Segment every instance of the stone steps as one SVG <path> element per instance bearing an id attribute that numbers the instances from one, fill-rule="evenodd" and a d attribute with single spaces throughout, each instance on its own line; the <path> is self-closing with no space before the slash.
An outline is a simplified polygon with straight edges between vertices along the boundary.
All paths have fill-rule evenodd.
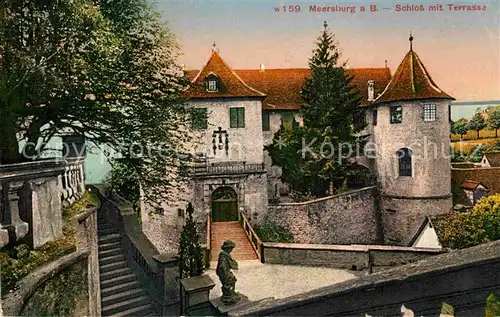
<path id="1" fill-rule="evenodd" d="M 232 240 L 236 245 L 231 254 L 237 260 L 254 260 L 258 258 L 244 230 L 239 222 L 213 222 L 211 228 L 211 260 L 216 261 L 222 245 L 225 240 Z"/>
<path id="2" fill-rule="evenodd" d="M 151 316 L 155 314 L 150 298 L 145 288 L 142 287 L 135 274 L 128 266 L 121 244 L 121 237 L 118 230 L 111 224 L 101 218 L 98 220 L 99 264 L 100 268 L 101 302 L 102 316 Z"/>

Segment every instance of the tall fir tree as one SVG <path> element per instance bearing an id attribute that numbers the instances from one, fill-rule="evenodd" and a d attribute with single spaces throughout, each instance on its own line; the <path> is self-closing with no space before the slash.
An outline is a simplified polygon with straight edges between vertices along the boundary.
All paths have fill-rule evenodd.
<path id="1" fill-rule="evenodd" d="M 204 270 L 202 249 L 199 240 L 199 238 L 196 227 L 196 223 L 193 218 L 194 208 L 190 202 L 186 210 L 187 216 L 186 223 L 181 234 L 178 254 L 180 262 L 180 266 L 179 270 L 181 279 L 201 275 Z"/>
<path id="2" fill-rule="evenodd" d="M 275 136 L 272 144 L 266 147 L 274 163 L 282 167 L 282 180 L 291 184 L 293 190 L 306 194 L 310 193 L 316 196 L 321 196 L 328 193 L 328 186 L 331 181 L 338 188 L 343 182 L 352 164 L 349 160 L 363 145 L 365 139 L 355 135 L 365 127 L 363 110 L 360 106 L 360 95 L 351 85 L 353 76 L 345 72 L 346 63 L 338 64 L 341 53 L 336 40 L 325 22 L 323 31 L 317 40 L 315 48 L 309 62 L 311 77 L 306 79 L 304 86 L 301 92 L 304 102 L 301 111 L 304 125 L 300 127 L 295 127 L 291 133 L 280 130 Z M 288 157 L 294 155 L 293 160 Z"/>

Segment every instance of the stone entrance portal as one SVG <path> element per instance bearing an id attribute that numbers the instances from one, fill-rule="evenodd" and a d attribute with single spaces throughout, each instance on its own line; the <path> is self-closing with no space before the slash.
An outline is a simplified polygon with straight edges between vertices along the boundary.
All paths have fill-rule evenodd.
<path id="1" fill-rule="evenodd" d="M 238 214 L 237 195 L 235 191 L 230 187 L 220 187 L 215 190 L 212 195 L 212 222 L 233 221 L 238 221 Z"/>

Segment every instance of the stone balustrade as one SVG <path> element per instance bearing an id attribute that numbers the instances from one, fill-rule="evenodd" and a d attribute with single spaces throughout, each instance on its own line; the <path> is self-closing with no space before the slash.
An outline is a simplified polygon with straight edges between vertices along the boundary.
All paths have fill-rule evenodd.
<path id="1" fill-rule="evenodd" d="M 64 172 L 60 176 L 61 195 L 61 199 L 64 205 L 69 205 L 82 197 L 85 191 L 84 174 L 84 157 L 73 157 L 69 158 L 66 158 L 66 164 L 64 168 Z"/>
<path id="2" fill-rule="evenodd" d="M 65 160 L 58 158 L 41 160 L 16 164 L 0 165 L 0 247 L 20 240 L 25 238 L 30 247 L 35 248 L 47 242 L 52 241 L 62 236 L 62 206 L 71 204 L 83 196 L 85 191 L 84 176 L 84 157 L 72 157 Z"/>
<path id="3" fill-rule="evenodd" d="M 13 243 L 25 238 L 30 247 L 35 248 L 45 243 L 56 239 L 62 236 L 62 221 L 60 193 L 58 178 L 64 171 L 66 163 L 59 159 L 49 159 L 30 162 L 5 165 L 0 165 L 0 212 L 1 216 L 0 235 L 0 245 L 3 246 L 10 242 Z"/>

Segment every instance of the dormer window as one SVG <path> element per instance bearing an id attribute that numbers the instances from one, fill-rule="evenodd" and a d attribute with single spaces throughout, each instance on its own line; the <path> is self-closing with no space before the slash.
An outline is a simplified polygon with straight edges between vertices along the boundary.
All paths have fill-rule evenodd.
<path id="1" fill-rule="evenodd" d="M 219 91 L 219 79 L 217 75 L 215 73 L 211 72 L 205 78 L 207 92 L 215 92 Z"/>
<path id="2" fill-rule="evenodd" d="M 217 84 L 216 80 L 209 80 L 208 83 L 208 91 L 213 91 L 211 92 L 217 91 Z"/>

